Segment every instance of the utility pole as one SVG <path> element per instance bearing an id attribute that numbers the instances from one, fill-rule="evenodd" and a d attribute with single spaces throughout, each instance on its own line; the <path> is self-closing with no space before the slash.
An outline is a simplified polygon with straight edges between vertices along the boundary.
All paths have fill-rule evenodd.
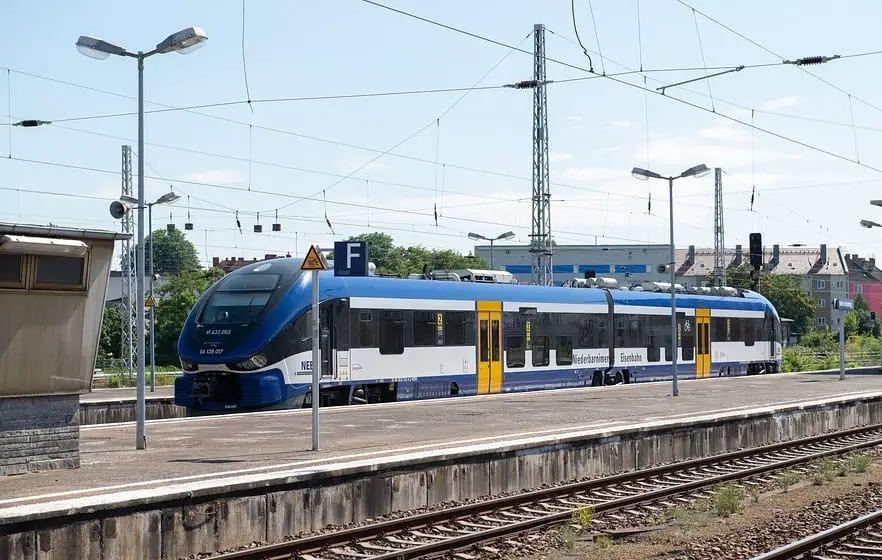
<path id="1" fill-rule="evenodd" d="M 532 278 L 534 283 L 540 285 L 553 285 L 553 278 L 550 205 L 548 123 L 547 108 L 545 44 L 545 28 L 543 24 L 534 24 L 534 79 L 533 130 L 532 205 L 531 250 L 533 254 Z"/>
<path id="2" fill-rule="evenodd" d="M 121 322 L 122 334 L 122 350 L 120 355 L 130 379 L 134 375 L 136 357 L 139 350 L 137 346 L 135 332 L 136 328 L 136 312 L 135 291 L 136 281 L 134 253 L 130 236 L 122 241 L 121 268 L 121 280 L 122 284 L 121 295 L 122 318 Z M 123 197 L 132 197 L 132 153 L 130 145 L 122 145 L 121 193 Z M 135 224 L 135 220 L 131 212 L 126 212 L 121 219 L 121 232 L 133 234 Z"/>
<path id="3" fill-rule="evenodd" d="M 722 187 L 722 168 L 716 167 L 715 172 L 714 242 L 714 277 L 716 286 L 726 286 L 726 266 L 724 232 L 723 204 Z"/>

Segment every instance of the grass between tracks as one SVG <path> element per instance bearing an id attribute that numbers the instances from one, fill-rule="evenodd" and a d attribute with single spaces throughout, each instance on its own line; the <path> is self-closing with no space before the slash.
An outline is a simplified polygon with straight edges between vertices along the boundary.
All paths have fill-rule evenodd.
<path id="1" fill-rule="evenodd" d="M 805 507 L 814 502 L 862 492 L 868 485 L 882 480 L 882 465 L 877 453 L 866 452 L 839 459 L 829 458 L 815 462 L 806 468 L 807 472 L 788 471 L 776 473 L 775 482 L 756 486 L 731 484 L 714 489 L 710 499 L 695 501 L 691 507 L 670 507 L 658 515 L 658 530 L 618 539 L 604 533 L 597 525 L 592 526 L 593 511 L 575 511 L 572 523 L 555 530 L 559 548 L 540 555 L 531 555 L 531 559 L 566 560 L 586 559 L 599 560 L 639 560 L 693 557 L 685 552 L 709 537 L 743 531 Z"/>

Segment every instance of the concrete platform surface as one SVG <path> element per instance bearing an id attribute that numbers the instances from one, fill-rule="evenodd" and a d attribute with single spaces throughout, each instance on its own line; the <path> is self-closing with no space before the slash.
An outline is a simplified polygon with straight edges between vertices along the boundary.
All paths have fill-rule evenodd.
<path id="1" fill-rule="evenodd" d="M 113 389 L 103 388 L 98 388 L 92 389 L 91 393 L 80 395 L 80 402 L 127 401 L 134 401 L 136 398 L 136 388 L 131 387 Z M 145 394 L 145 398 L 174 398 L 174 386 L 164 386 L 156 387 L 154 392 L 151 393 L 148 386 Z"/>
<path id="2" fill-rule="evenodd" d="M 147 426 L 148 450 L 135 451 L 135 425 L 130 423 L 81 427 L 81 469 L 0 478 L 0 509 L 124 491 L 147 491 L 181 483 L 210 483 L 226 475 L 262 475 L 286 469 L 312 467 L 332 462 L 378 460 L 402 454 L 454 449 L 460 446 L 499 443 L 521 438 L 547 436 L 588 429 L 603 429 L 655 421 L 685 419 L 695 416 L 726 412 L 730 413 L 849 395 L 882 395 L 882 377 L 857 375 L 840 382 L 835 375 L 784 374 L 765 376 L 681 381 L 679 398 L 670 398 L 670 383 L 565 390 L 323 409 L 321 413 L 322 451 L 311 452 L 311 418 L 309 410 L 283 411 L 150 421 Z"/>

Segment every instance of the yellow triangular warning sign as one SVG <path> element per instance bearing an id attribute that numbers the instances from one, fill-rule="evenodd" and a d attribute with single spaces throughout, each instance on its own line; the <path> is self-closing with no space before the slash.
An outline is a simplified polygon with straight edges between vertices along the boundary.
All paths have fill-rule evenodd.
<path id="1" fill-rule="evenodd" d="M 148 295 L 148 296 L 145 302 L 145 307 L 148 308 L 154 308 L 156 307 L 156 303 L 154 298 L 152 295 Z"/>
<path id="2" fill-rule="evenodd" d="M 302 271 L 320 271 L 328 269 L 328 263 L 322 254 L 317 250 L 315 246 L 310 246 L 310 248 L 302 263 L 301 268 Z"/>

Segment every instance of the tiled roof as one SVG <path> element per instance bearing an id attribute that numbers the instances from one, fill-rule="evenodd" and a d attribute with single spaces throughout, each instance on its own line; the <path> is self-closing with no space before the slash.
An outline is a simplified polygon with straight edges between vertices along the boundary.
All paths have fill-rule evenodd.
<path id="1" fill-rule="evenodd" d="M 849 269 L 839 248 L 826 246 L 814 247 L 798 247 L 778 246 L 778 263 L 772 263 L 775 251 L 773 246 L 764 248 L 764 271 L 768 273 L 804 276 L 809 275 L 836 275 L 847 274 Z M 675 251 L 678 265 L 677 275 L 686 277 L 693 276 L 706 276 L 712 273 L 714 266 L 714 250 L 710 248 L 697 248 L 691 249 L 683 248 Z M 743 263 L 749 263 L 749 247 L 746 243 L 741 249 L 740 264 L 734 248 L 726 249 L 724 259 L 728 268 L 734 268 Z M 826 251 L 826 260 L 822 259 L 822 253 Z M 690 263 L 690 255 L 694 250 L 694 256 Z"/>

